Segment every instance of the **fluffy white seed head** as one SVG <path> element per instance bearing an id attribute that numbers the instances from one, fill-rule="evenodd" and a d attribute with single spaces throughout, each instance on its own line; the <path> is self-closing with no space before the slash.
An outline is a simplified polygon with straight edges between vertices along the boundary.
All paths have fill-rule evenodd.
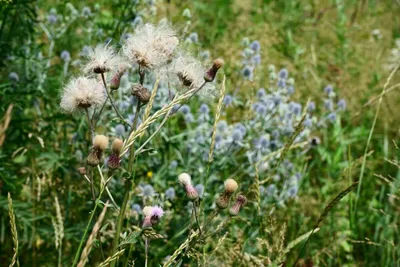
<path id="1" fill-rule="evenodd" d="M 151 216 L 152 214 L 152 207 L 150 206 L 145 206 L 143 209 L 143 214 L 146 216 Z"/>
<path id="2" fill-rule="evenodd" d="M 135 33 L 126 40 L 122 48 L 124 55 L 133 63 L 138 63 L 141 67 L 149 69 L 155 69 L 165 65 L 168 61 L 172 60 L 174 52 L 179 43 L 176 32 L 172 29 L 170 25 L 166 23 L 162 23 L 155 25 L 148 23 L 136 28 Z"/>
<path id="3" fill-rule="evenodd" d="M 106 135 L 96 135 L 94 138 L 93 143 L 93 147 L 97 148 L 101 150 L 104 150 L 108 147 L 109 141 L 108 137 L 104 136 Z"/>
<path id="4" fill-rule="evenodd" d="M 225 191 L 231 193 L 235 192 L 238 188 L 238 186 L 237 182 L 233 179 L 227 179 L 224 184 L 225 186 Z"/>
<path id="5" fill-rule="evenodd" d="M 64 88 L 60 105 L 62 109 L 68 112 L 73 112 L 80 109 L 86 109 L 92 107 L 101 106 L 104 102 L 106 98 L 104 88 L 99 82 L 94 79 L 83 77 L 79 77 L 71 80 Z"/>
<path id="6" fill-rule="evenodd" d="M 191 178 L 189 174 L 185 173 L 181 173 L 178 177 L 178 179 L 180 182 L 181 183 L 184 185 L 191 185 Z"/>
<path id="7" fill-rule="evenodd" d="M 118 55 L 116 51 L 111 45 L 97 45 L 94 49 L 90 49 L 88 56 L 88 61 L 84 68 L 85 72 L 90 73 L 94 72 L 95 73 L 103 73 L 111 71 L 116 71 L 121 65 L 125 65 L 122 57 Z"/>

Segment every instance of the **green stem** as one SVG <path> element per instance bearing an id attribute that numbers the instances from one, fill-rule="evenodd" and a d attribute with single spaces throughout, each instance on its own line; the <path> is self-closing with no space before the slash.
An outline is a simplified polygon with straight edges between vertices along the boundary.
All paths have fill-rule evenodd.
<path id="1" fill-rule="evenodd" d="M 118 245 L 120 233 L 122 229 L 122 226 L 124 215 L 126 212 L 127 204 L 129 200 L 129 193 L 132 189 L 132 185 L 133 185 L 132 181 L 133 177 L 129 177 L 131 178 L 125 182 L 125 189 L 123 202 L 118 216 L 116 231 L 113 242 L 112 251 L 111 255 L 114 255 L 116 253 Z M 130 152 L 128 164 L 128 171 L 130 175 L 132 174 L 134 157 L 134 147 L 132 146 L 130 150 Z M 137 122 L 139 115 L 141 104 L 139 100 L 138 100 L 136 112 L 134 120 L 132 124 L 132 131 L 134 131 L 136 127 Z M 114 267 L 116 261 L 113 261 L 110 266 Z"/>
<path id="2" fill-rule="evenodd" d="M 73 265 L 71 266 L 75 267 L 77 265 L 81 252 L 82 248 L 87 236 L 95 213 L 99 205 L 99 201 L 101 196 L 101 193 L 98 198 L 95 202 L 95 205 L 91 213 L 91 216 L 85 230 L 84 234 L 81 239 L 79 246 L 74 258 Z"/>

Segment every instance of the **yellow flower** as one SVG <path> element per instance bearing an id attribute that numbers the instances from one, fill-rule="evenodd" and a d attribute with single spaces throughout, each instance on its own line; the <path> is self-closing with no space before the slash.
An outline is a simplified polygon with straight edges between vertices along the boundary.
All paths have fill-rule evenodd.
<path id="1" fill-rule="evenodd" d="M 147 178 L 151 179 L 153 177 L 153 173 L 150 171 L 148 171 L 147 174 Z"/>

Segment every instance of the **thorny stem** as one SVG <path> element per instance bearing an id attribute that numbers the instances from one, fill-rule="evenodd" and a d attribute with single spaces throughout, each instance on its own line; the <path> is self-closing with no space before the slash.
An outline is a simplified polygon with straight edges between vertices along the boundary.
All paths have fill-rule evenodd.
<path id="1" fill-rule="evenodd" d="M 119 112 L 115 105 L 111 96 L 108 90 L 105 79 L 104 74 L 105 73 L 101 73 L 102 80 L 105 88 L 105 90 L 107 94 L 108 99 L 109 99 L 112 106 L 115 111 L 120 119 L 124 122 L 124 123 L 129 125 L 129 124 Z"/>

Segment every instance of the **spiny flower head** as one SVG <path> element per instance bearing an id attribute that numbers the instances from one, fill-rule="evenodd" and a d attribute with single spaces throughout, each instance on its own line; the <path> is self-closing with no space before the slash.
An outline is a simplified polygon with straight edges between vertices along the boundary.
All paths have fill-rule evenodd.
<path id="1" fill-rule="evenodd" d="M 60 105 L 61 108 L 68 112 L 73 112 L 80 109 L 86 109 L 90 107 L 94 107 L 102 105 L 106 99 L 104 90 L 103 86 L 94 79 L 83 77 L 73 78 L 66 86 L 65 85 Z"/>
<path id="2" fill-rule="evenodd" d="M 119 65 L 124 60 L 120 57 L 112 46 L 102 44 L 97 46 L 89 51 L 88 57 L 89 61 L 84 68 L 85 72 L 93 72 L 98 74 L 108 72 L 117 69 Z"/>
<path id="3" fill-rule="evenodd" d="M 152 221 L 151 223 L 152 213 L 153 207 L 149 206 L 145 206 L 142 211 L 145 217 L 143 223 L 143 228 L 147 228 L 152 227 Z"/>
<path id="4" fill-rule="evenodd" d="M 141 25 L 136 28 L 135 33 L 126 40 L 122 48 L 125 55 L 131 62 L 139 64 L 141 67 L 149 69 L 155 69 L 164 65 L 172 59 L 175 50 L 179 43 L 176 32 L 172 29 L 170 25 L 166 23 L 159 23 L 158 25 L 148 24 Z"/>

